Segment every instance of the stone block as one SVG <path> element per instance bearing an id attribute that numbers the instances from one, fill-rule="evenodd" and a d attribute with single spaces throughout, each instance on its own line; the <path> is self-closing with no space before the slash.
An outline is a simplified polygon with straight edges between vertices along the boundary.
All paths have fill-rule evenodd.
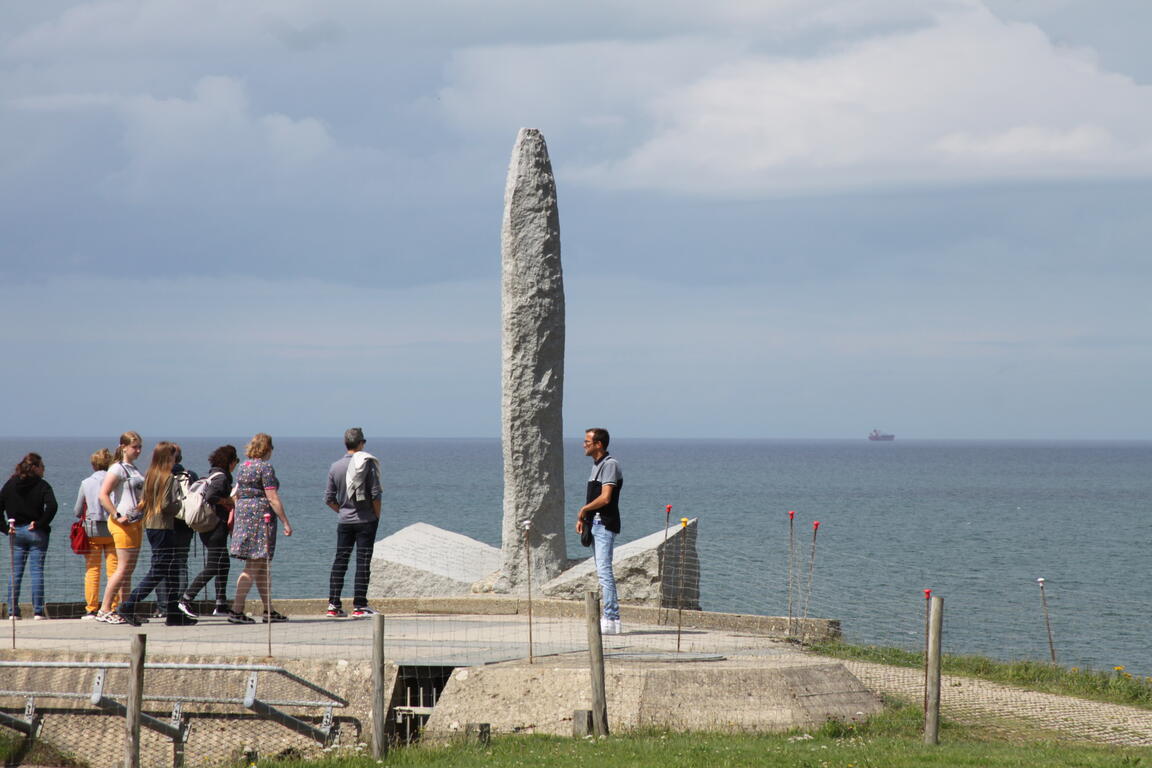
<path id="1" fill-rule="evenodd" d="M 373 548 L 372 570 L 368 593 L 370 598 L 404 597 L 438 597 L 470 594 L 473 583 L 485 579 L 502 566 L 501 550 L 465 536 L 423 523 L 415 523 L 377 542 Z"/>
<path id="2" fill-rule="evenodd" d="M 622 603 L 693 610 L 699 610 L 699 560 L 696 548 L 697 519 L 691 519 L 685 527 L 677 525 L 616 547 L 614 554 L 614 570 L 619 598 Z M 590 557 L 579 562 L 542 586 L 540 591 L 544 596 L 561 599 L 582 600 L 584 592 L 599 589 L 594 560 Z"/>

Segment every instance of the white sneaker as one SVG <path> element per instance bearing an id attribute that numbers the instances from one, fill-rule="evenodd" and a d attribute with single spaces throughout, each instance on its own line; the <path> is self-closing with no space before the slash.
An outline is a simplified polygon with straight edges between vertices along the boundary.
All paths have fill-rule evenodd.
<path id="1" fill-rule="evenodd" d="M 94 612 L 89 612 L 79 618 L 84 621 L 94 621 L 97 619 L 98 615 L 96 611 L 92 611 Z"/>
<path id="2" fill-rule="evenodd" d="M 620 619 L 613 620 L 611 619 L 601 618 L 601 631 L 602 635 L 618 635 L 622 633 Z"/>
<path id="3" fill-rule="evenodd" d="M 622 634 L 622 625 L 620 619 L 616 619 L 611 621 L 613 626 L 612 634 L 618 635 Z"/>
<path id="4" fill-rule="evenodd" d="M 34 614 L 33 619 L 37 621 L 47 620 L 49 618 L 45 615 L 41 614 Z"/>

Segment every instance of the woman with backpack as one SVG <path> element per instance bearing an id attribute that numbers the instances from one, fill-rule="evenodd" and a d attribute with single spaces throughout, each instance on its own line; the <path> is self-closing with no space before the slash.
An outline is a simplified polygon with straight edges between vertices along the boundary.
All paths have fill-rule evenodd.
<path id="1" fill-rule="evenodd" d="M 157 616 L 161 616 L 163 612 L 161 607 L 176 603 L 178 610 L 180 598 L 188 586 L 188 560 L 194 532 L 181 517 L 174 519 L 171 543 L 174 548 L 174 560 L 171 566 L 173 576 L 171 580 L 165 580 L 157 587 Z M 182 464 L 182 448 L 174 443 L 176 454 L 176 462 L 172 469 L 172 474 L 179 480 L 183 479 L 185 488 L 189 487 L 199 479 L 196 473 L 185 469 Z M 184 613 L 191 618 L 197 618 L 196 614 Z M 169 590 L 175 590 L 172 594 Z"/>
<path id="2" fill-rule="evenodd" d="M 17 465 L 13 474 L 0 490 L 0 521 L 7 519 L 2 531 L 12 538 L 12 576 L 8 598 L 11 618 L 20 619 L 19 599 L 25 565 L 30 564 L 34 619 L 40 620 L 47 619 L 44 597 L 44 564 L 50 532 L 50 524 L 56 513 L 58 505 L 51 486 L 43 480 L 45 466 L 41 456 L 36 453 L 28 453 Z"/>
<path id="3" fill-rule="evenodd" d="M 117 561 L 116 570 L 108 580 L 97 620 L 114 624 L 128 623 L 119 612 L 113 611 L 113 600 L 129 591 L 132 576 L 141 544 L 142 532 L 140 501 L 143 493 L 144 477 L 134 464 L 142 452 L 142 437 L 134 431 L 127 431 L 120 436 L 118 445 L 100 490 L 99 503 L 108 516 L 108 527 L 114 542 Z"/>
<path id="4" fill-rule="evenodd" d="M 233 486 L 232 473 L 240 463 L 236 449 L 233 445 L 225 445 L 217 448 L 209 457 L 210 467 L 204 492 L 204 500 L 211 505 L 218 519 L 216 527 L 211 531 L 199 533 L 206 552 L 206 562 L 204 568 L 193 580 L 181 597 L 178 607 L 185 615 L 197 617 L 194 603 L 197 595 L 211 580 L 215 579 L 215 608 L 212 615 L 227 616 L 230 608 L 226 595 L 228 577 L 230 568 L 228 547 L 229 523 L 234 504 L 231 494 Z"/>
<path id="5" fill-rule="evenodd" d="M 86 614 L 80 619 L 91 620 L 98 618 L 101 601 L 100 584 L 101 560 L 105 563 L 107 576 L 110 580 L 117 568 L 117 560 L 115 546 L 108 523 L 108 514 L 99 503 L 100 490 L 113 459 L 112 453 L 107 449 L 102 448 L 91 455 L 90 460 L 93 473 L 81 482 L 74 509 L 77 518 L 82 519 L 90 548 L 85 554 L 86 573 L 85 578 L 85 588 Z M 122 596 L 122 592 L 113 596 L 112 609 L 116 607 Z"/>
<path id="6" fill-rule="evenodd" d="M 152 559 L 149 571 L 113 616 L 123 620 L 119 622 L 138 626 L 142 623 L 135 615 L 135 607 L 156 589 L 161 609 L 166 617 L 165 622 L 168 626 L 196 624 L 196 620 L 186 616 L 177 609 L 178 590 L 177 583 L 178 544 L 174 530 L 175 518 L 180 509 L 180 498 L 173 470 L 177 463 L 180 448 L 174 443 L 163 441 L 156 445 L 145 479 L 141 505 L 145 530 L 152 550 Z M 167 588 L 166 592 L 157 588 L 162 584 Z"/>

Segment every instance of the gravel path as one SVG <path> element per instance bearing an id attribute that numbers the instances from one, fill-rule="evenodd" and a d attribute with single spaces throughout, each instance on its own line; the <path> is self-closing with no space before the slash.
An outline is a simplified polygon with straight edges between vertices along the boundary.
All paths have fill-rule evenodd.
<path id="1" fill-rule="evenodd" d="M 1097 702 L 1067 696 L 1036 692 L 972 678 L 946 675 L 942 678 L 941 706 L 943 715 L 961 723 L 992 727 L 1012 732 L 1012 720 L 1032 728 L 1054 731 L 1054 735 L 1063 735 L 1099 743 L 1134 746 L 1152 746 L 1152 711 L 1127 706 Z M 845 666 L 866 685 L 881 694 L 896 695 L 917 700 L 923 696 L 923 674 L 921 670 L 857 661 L 844 661 Z"/>

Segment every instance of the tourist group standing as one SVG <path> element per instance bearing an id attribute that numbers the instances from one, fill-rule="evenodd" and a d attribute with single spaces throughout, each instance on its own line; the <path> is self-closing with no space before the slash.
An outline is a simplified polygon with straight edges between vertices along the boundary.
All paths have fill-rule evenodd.
<path id="1" fill-rule="evenodd" d="M 184 467 L 181 446 L 165 440 L 155 444 L 146 474 L 135 465 L 144 450 L 141 435 L 130 430 L 121 435 L 114 454 L 102 449 L 90 455 L 92 474 L 81 482 L 74 509 L 86 541 L 75 548 L 85 555 L 84 593 L 86 612 L 82 619 L 137 626 L 149 619 L 139 614 L 139 605 L 154 594 L 157 615 L 173 626 L 194 625 L 199 619 L 197 596 L 215 581 L 213 614 L 235 624 L 257 623 L 245 610 L 246 599 L 254 585 L 263 605 L 262 622 L 269 623 L 289 620 L 271 606 L 270 563 L 275 555 L 278 532 L 292 537 L 293 529 L 280 496 L 280 483 L 271 461 L 274 449 L 271 436 L 259 432 L 247 443 L 243 462 L 232 444 L 219 446 L 209 456 L 209 474 L 202 480 Z M 348 617 L 341 598 L 349 566 L 355 554 L 352 617 L 374 615 L 367 598 L 372 553 L 381 517 L 381 473 L 379 460 L 365 450 L 367 441 L 362 428 L 352 427 L 344 432 L 345 453 L 329 467 L 323 502 L 336 514 L 336 552 L 329 576 L 327 617 Z M 7 596 L 12 618 L 20 618 L 19 598 L 26 567 L 30 572 L 34 620 L 45 620 L 44 573 L 51 523 L 58 509 L 52 487 L 44 480 L 45 464 L 39 453 L 27 453 L 0 491 L 0 529 L 9 539 L 12 567 Z M 624 478 L 617 460 L 608 453 L 610 437 L 606 428 L 592 428 L 585 432 L 584 452 L 593 462 L 584 504 L 577 513 L 576 532 L 589 536 L 603 597 L 602 633 L 619 634 L 622 630 L 613 568 L 614 542 L 621 529 L 619 500 Z M 205 567 L 188 583 L 188 554 L 195 532 L 189 523 L 190 498 L 205 555 Z M 151 560 L 145 576 L 132 588 L 133 576 L 144 538 L 151 548 Z M 226 595 L 232 557 L 243 562 L 231 602 Z M 99 588 L 102 564 L 107 577 L 102 596 Z"/>
<path id="2" fill-rule="evenodd" d="M 202 479 L 184 467 L 181 446 L 165 440 L 155 444 L 146 473 L 136 466 L 143 452 L 143 440 L 135 430 L 121 434 L 115 453 L 102 448 L 90 456 L 92 474 L 81 482 L 74 507 L 83 542 L 72 547 L 85 556 L 85 620 L 137 626 L 149 620 L 140 611 L 141 603 L 153 597 L 157 616 L 173 627 L 193 625 L 200 619 L 197 597 L 215 581 L 213 614 L 235 624 L 253 624 L 257 619 L 245 613 L 245 602 L 254 585 L 263 605 L 262 622 L 285 622 L 289 618 L 271 607 L 270 563 L 275 554 L 278 533 L 291 537 L 293 530 L 279 493 L 280 483 L 271 461 L 274 448 L 271 436 L 258 432 L 247 445 L 243 461 L 233 445 L 221 445 L 210 454 L 208 474 Z M 336 515 L 336 553 L 329 577 L 328 617 L 345 618 L 341 596 L 350 561 L 355 553 L 352 617 L 373 615 L 367 599 L 371 557 L 381 514 L 380 460 L 365 451 L 364 430 L 355 426 L 344 433 L 345 454 L 330 466 L 323 501 Z M 26 565 L 31 575 L 34 619 L 45 620 L 44 577 L 51 521 L 58 510 L 53 490 L 44 479 L 45 463 L 38 453 L 27 454 L 0 491 L 0 529 L 9 537 L 13 565 L 6 598 L 13 618 L 20 618 L 19 600 Z M 185 520 L 191 498 L 211 511 L 195 522 L 205 553 L 203 569 L 188 582 L 188 552 L 196 532 Z M 133 577 L 145 538 L 152 553 L 148 569 L 133 589 Z M 232 558 L 243 562 L 231 601 L 226 594 Z M 104 590 L 100 591 L 101 571 L 105 574 Z"/>

